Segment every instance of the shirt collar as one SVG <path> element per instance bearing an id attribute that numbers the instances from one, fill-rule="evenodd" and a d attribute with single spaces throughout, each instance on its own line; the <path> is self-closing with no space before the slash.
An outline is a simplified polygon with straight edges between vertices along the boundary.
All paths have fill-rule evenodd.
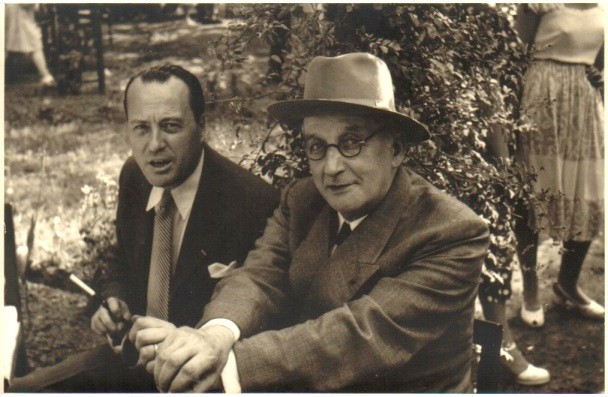
<path id="1" fill-rule="evenodd" d="M 351 231 L 354 231 L 356 227 L 358 227 L 361 222 L 368 216 L 366 215 L 365 215 L 355 220 L 349 222 L 338 212 L 339 223 L 338 227 L 339 226 L 338 230 L 340 230 L 340 229 L 344 223 L 345 223 L 349 224 Z"/>
<path id="2" fill-rule="evenodd" d="M 203 149 L 199 162 L 194 171 L 182 184 L 175 188 L 170 190 L 177 208 L 183 220 L 186 220 L 192 207 L 198 188 L 202 172 L 204 156 L 204 151 Z M 164 188 L 154 186 L 151 191 L 146 209 L 148 211 L 157 206 L 161 199 L 163 194 Z"/>

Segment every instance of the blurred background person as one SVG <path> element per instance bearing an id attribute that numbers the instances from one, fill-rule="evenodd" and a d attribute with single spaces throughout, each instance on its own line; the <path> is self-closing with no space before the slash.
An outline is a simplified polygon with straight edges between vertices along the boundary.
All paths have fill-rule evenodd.
<path id="1" fill-rule="evenodd" d="M 512 296 L 511 282 L 514 262 L 512 260 L 505 265 L 500 265 L 492 261 L 485 260 L 482 271 L 479 292 L 479 298 L 483 313 L 485 319 L 502 325 L 503 330 L 500 354 L 502 364 L 514 377 L 519 384 L 530 386 L 542 385 L 550 382 L 550 374 L 548 370 L 535 366 L 528 361 L 518 347 L 507 320 L 507 302 Z M 487 143 L 491 161 L 497 165 L 510 159 L 510 155 L 507 140 L 507 134 L 501 126 L 495 125 L 488 134 Z"/>
<path id="2" fill-rule="evenodd" d="M 31 58 L 40 76 L 40 84 L 44 87 L 54 87 L 56 83 L 54 78 L 48 69 L 43 49 L 42 36 L 41 31 L 36 23 L 35 16 L 36 4 L 5 4 L 5 52 L 15 52 L 28 54 Z"/>
<path id="3" fill-rule="evenodd" d="M 603 44 L 604 34 L 603 29 L 604 11 L 602 6 L 590 3 L 570 3 L 566 4 L 532 4 L 520 6 L 515 27 L 524 43 L 533 44 L 532 53 L 533 61 L 525 76 L 521 104 L 522 116 L 534 126 L 530 131 L 519 135 L 516 159 L 539 173 L 534 187 L 536 194 L 550 188 L 549 202 L 545 206 L 529 208 L 527 225 L 517 228 L 518 252 L 522 266 L 524 293 L 521 315 L 524 322 L 534 328 L 544 324 L 544 312 L 539 298 L 536 268 L 536 253 L 538 245 L 538 230 L 556 225 L 563 226 L 563 253 L 557 282 L 553 286 L 556 304 L 588 318 L 604 320 L 604 307 L 585 294 L 577 284 L 591 240 L 598 235 L 603 224 L 603 169 L 604 165 L 603 118 L 603 105 L 600 92 L 593 84 L 601 84 L 601 75 L 592 69 Z"/>

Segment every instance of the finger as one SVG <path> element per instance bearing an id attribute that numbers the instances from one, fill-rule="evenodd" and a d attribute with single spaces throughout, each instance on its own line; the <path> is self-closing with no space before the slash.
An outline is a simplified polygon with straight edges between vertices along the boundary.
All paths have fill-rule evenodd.
<path id="1" fill-rule="evenodd" d="M 114 320 L 117 322 L 122 321 L 129 321 L 131 317 L 131 313 L 127 304 L 123 300 L 113 297 L 109 297 L 102 305 L 106 306 Z"/>
<path id="2" fill-rule="evenodd" d="M 128 306 L 124 301 L 120 300 L 121 311 L 122 313 L 122 318 L 126 321 L 130 321 L 132 316 L 132 315 Z"/>
<path id="3" fill-rule="evenodd" d="M 158 344 L 164 341 L 167 336 L 171 331 L 165 328 L 149 328 L 138 331 L 135 336 L 135 341 L 134 343 L 138 350 L 145 346 L 151 345 Z"/>
<path id="4" fill-rule="evenodd" d="M 154 343 L 161 343 L 167 335 L 175 329 L 174 325 L 170 323 L 150 317 L 142 317 L 134 316 L 135 320 L 129 333 L 129 339 L 139 348 L 147 344 Z M 153 332 L 140 334 L 143 330 L 156 330 Z M 143 336 L 139 334 L 143 335 L 144 339 L 140 342 L 137 340 Z"/>
<path id="5" fill-rule="evenodd" d="M 155 349 L 155 345 L 150 345 L 142 347 L 139 351 L 139 358 L 137 364 L 136 362 L 136 366 L 147 366 L 148 363 L 154 360 L 156 356 Z"/>
<path id="6" fill-rule="evenodd" d="M 122 301 L 114 297 L 109 297 L 111 298 L 106 299 L 107 305 L 107 307 L 111 314 L 114 318 L 119 319 L 122 317 L 123 308 L 121 304 L 123 302 Z"/>
<path id="7" fill-rule="evenodd" d="M 163 327 L 170 328 L 176 328 L 170 323 L 153 317 L 147 316 L 140 316 L 136 315 L 132 317 L 132 329 L 136 332 L 142 329 L 151 328 L 159 328 Z"/>
<path id="8" fill-rule="evenodd" d="M 180 346 L 174 349 L 170 346 L 165 348 L 164 343 L 159 346 L 155 366 L 155 381 L 158 388 L 162 391 L 168 391 L 173 380 L 183 365 L 194 356 L 194 350 L 187 346 L 183 347 Z"/>
<path id="9" fill-rule="evenodd" d="M 144 316 L 135 315 L 131 317 L 132 324 L 129 333 L 129 338 L 134 344 L 136 341 L 137 333 L 142 330 L 147 328 L 146 324 L 146 320 L 144 320 L 148 317 Z"/>
<path id="10" fill-rule="evenodd" d="M 218 385 L 218 381 L 217 377 L 207 377 L 201 381 L 194 384 L 192 390 L 193 393 L 202 393 L 207 392 L 213 390 L 220 390 L 222 386 L 216 386 L 217 383 Z"/>
<path id="11" fill-rule="evenodd" d="M 129 339 L 130 339 L 135 343 L 136 334 L 142 329 L 143 329 L 142 322 L 139 320 L 143 317 L 135 316 L 133 316 L 131 320 L 132 320 L 132 323 L 131 328 L 129 332 Z"/>
<path id="12" fill-rule="evenodd" d="M 175 325 L 167 321 L 159 319 L 154 317 L 148 316 L 138 316 L 135 322 L 138 323 L 139 328 L 169 328 L 174 329 Z"/>
<path id="13" fill-rule="evenodd" d="M 101 329 L 103 329 L 105 334 L 106 333 L 114 333 L 117 331 L 117 327 L 116 323 L 112 320 L 109 313 L 106 309 L 102 308 L 101 307 L 98 311 L 99 315 L 98 318 L 100 322 L 101 326 Z"/>
<path id="14" fill-rule="evenodd" d="M 211 362 L 202 355 L 196 355 L 183 365 L 171 383 L 169 390 L 169 392 L 181 392 L 194 389 L 197 384 L 199 389 L 209 390 L 207 389 L 214 383 L 210 378 L 215 379 L 213 368 L 211 368 Z"/>
<path id="15" fill-rule="evenodd" d="M 106 333 L 104 327 L 103 327 L 101 322 L 97 313 L 91 318 L 91 327 L 94 332 L 98 334 L 102 335 Z"/>
<path id="16" fill-rule="evenodd" d="M 155 361 L 156 360 L 152 360 L 148 362 L 145 367 L 146 370 L 149 374 L 154 375 Z"/>

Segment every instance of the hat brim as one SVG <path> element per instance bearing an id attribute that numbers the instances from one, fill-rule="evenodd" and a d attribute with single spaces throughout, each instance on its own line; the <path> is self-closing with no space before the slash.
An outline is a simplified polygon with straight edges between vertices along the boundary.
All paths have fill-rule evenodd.
<path id="1" fill-rule="evenodd" d="M 329 112 L 337 112 L 355 116 L 375 117 L 389 124 L 395 131 L 405 135 L 406 144 L 416 144 L 429 139 L 430 133 L 425 125 L 403 114 L 393 111 L 375 108 L 368 106 L 344 102 L 328 100 L 302 100 L 291 100 L 278 102 L 271 105 L 267 109 L 269 114 L 280 122 L 291 128 L 300 125 L 305 117 L 313 116 Z"/>

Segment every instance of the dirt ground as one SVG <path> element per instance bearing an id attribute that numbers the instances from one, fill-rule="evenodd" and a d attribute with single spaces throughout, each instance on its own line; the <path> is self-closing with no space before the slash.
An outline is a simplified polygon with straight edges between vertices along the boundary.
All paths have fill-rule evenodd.
<path id="1" fill-rule="evenodd" d="M 518 385 L 504 370 L 501 376 L 500 391 L 518 393 L 603 393 L 605 389 L 605 345 L 604 341 L 605 329 L 603 323 L 581 318 L 554 306 L 552 302 L 553 294 L 551 286 L 556 279 L 559 266 L 559 255 L 556 247 L 552 246 L 550 241 L 546 241 L 539 250 L 539 257 L 541 296 L 544 303 L 546 318 L 544 327 L 537 329 L 528 328 L 519 316 L 522 289 L 520 273 L 516 271 L 512 282 L 513 298 L 508 302 L 509 324 L 520 348 L 529 361 L 550 371 L 552 379 L 547 385 L 535 387 Z M 604 302 L 604 246 L 603 239 L 597 239 L 592 245 L 586 258 L 579 284 L 603 305 Z"/>
<path id="2" fill-rule="evenodd" d="M 499 393 L 601 393 L 604 389 L 604 328 L 603 324 L 579 318 L 556 308 L 551 303 L 550 288 L 544 288 L 542 295 L 546 310 L 546 325 L 540 329 L 529 329 L 518 316 L 521 296 L 521 278 L 516 276 L 513 283 L 514 296 L 509 305 L 509 322 L 521 350 L 530 361 L 549 370 L 553 378 L 548 385 L 534 387 L 518 385 L 504 369 L 499 374 Z M 34 368 L 52 365 L 74 353 L 86 350 L 100 343 L 105 343 L 104 339 L 94 334 L 89 328 L 89 320 L 85 313 L 87 298 L 81 294 L 66 291 L 39 284 L 27 282 L 29 291 L 27 302 L 30 314 L 25 319 L 27 355 L 30 367 Z M 599 241 L 594 244 L 585 264 L 583 281 L 593 280 L 603 285 L 604 275 L 604 263 L 603 245 Z M 547 261 L 542 280 L 543 285 L 549 285 L 554 278 L 556 263 L 555 254 L 550 255 L 547 243 L 541 250 L 540 257 Z"/>
<path id="3" fill-rule="evenodd" d="M 605 390 L 604 353 L 604 324 L 583 319 L 556 309 L 551 303 L 551 284 L 555 280 L 559 263 L 557 256 L 550 244 L 544 244 L 538 258 L 541 263 L 542 297 L 545 303 L 547 320 L 542 329 L 530 329 L 523 324 L 518 315 L 521 302 L 521 278 L 516 274 L 513 281 L 513 297 L 508 306 L 510 323 L 519 346 L 529 360 L 550 370 L 553 378 L 548 385 L 537 387 L 521 387 L 504 371 L 498 375 L 501 379 L 499 391 L 511 393 L 599 393 Z M 71 354 L 88 349 L 104 340 L 91 332 L 86 314 L 87 299 L 83 295 L 27 281 L 27 292 L 22 290 L 27 308 L 24 324 L 28 363 L 32 369 L 55 364 Z M 227 24 L 191 28 L 181 21 L 141 23 L 134 27 L 119 24 L 114 27 L 113 46 L 108 48 L 106 61 L 108 68 L 114 75 L 108 80 L 116 84 L 108 90 L 110 96 L 116 96 L 129 73 L 145 65 L 159 61 L 176 61 L 192 68 L 200 68 L 205 59 L 206 50 L 202 44 L 210 37 L 216 37 Z M 592 297 L 604 303 L 604 243 L 597 240 L 592 246 L 584 267 L 581 283 Z M 75 105 L 82 97 L 87 104 L 87 95 L 65 99 L 64 108 Z M 56 107 L 61 109 L 63 98 L 53 98 Z M 25 87 L 36 79 L 31 76 L 22 83 Z M 25 121 L 29 118 L 27 108 L 24 104 L 23 117 Z M 146 48 L 145 54 L 133 52 L 138 48 Z M 109 107 L 120 114 L 120 106 Z M 18 92 L 22 87 L 12 86 L 13 92 Z"/>

